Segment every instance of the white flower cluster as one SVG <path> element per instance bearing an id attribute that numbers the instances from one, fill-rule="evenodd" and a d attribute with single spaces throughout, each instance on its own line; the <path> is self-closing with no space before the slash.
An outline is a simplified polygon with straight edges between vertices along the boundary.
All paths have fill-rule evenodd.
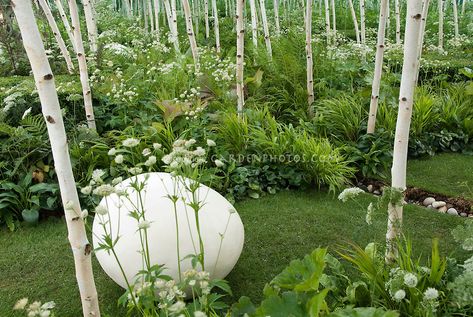
<path id="1" fill-rule="evenodd" d="M 194 168 L 204 164 L 207 162 L 205 158 L 206 150 L 199 146 L 193 150 L 192 148 L 196 141 L 195 139 L 183 140 L 185 139 L 179 139 L 173 143 L 173 147 L 172 152 L 166 155 L 161 160 L 167 165 L 169 170 L 174 171 L 179 170 L 185 167 L 190 167 Z"/>
<path id="2" fill-rule="evenodd" d="M 104 46 L 104 50 L 108 50 L 109 51 L 113 54 L 118 55 L 125 57 L 129 57 L 131 56 L 131 52 L 130 48 L 118 43 L 112 42 L 113 43 L 109 43 Z"/>
<path id="3" fill-rule="evenodd" d="M 13 309 L 16 310 L 26 310 L 27 314 L 28 317 L 49 317 L 51 314 L 51 310 L 55 307 L 55 303 L 53 301 L 47 302 L 43 304 L 42 305 L 40 301 L 36 301 L 28 305 L 28 298 L 24 298 L 20 300 L 14 305 Z"/>
<path id="4" fill-rule="evenodd" d="M 347 188 L 345 189 L 339 194 L 338 199 L 344 202 L 348 201 L 348 199 L 352 199 L 359 195 L 359 194 L 364 192 L 361 188 L 355 187 L 351 188 Z"/>

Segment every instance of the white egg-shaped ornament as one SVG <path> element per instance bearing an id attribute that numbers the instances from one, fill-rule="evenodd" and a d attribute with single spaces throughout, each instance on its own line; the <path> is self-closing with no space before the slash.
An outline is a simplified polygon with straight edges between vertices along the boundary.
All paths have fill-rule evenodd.
<path id="1" fill-rule="evenodd" d="M 170 276 L 176 280 L 192 267 L 192 258 L 203 253 L 204 270 L 210 274 L 210 278 L 223 279 L 233 269 L 242 251 L 244 240 L 244 229 L 241 219 L 231 203 L 216 191 L 204 185 L 188 179 L 166 173 L 147 173 L 134 176 L 125 180 L 115 186 L 115 193 L 103 198 L 97 207 L 93 225 L 93 243 L 98 261 L 107 275 L 123 288 L 127 288 L 126 280 L 133 285 L 139 271 L 146 270 L 147 266 L 161 265 L 165 268 L 162 274 Z M 107 245 L 105 236 L 113 242 L 113 253 L 102 245 Z M 195 269 L 202 270 L 202 266 L 199 261 Z M 143 251 L 150 256 L 145 257 Z"/>

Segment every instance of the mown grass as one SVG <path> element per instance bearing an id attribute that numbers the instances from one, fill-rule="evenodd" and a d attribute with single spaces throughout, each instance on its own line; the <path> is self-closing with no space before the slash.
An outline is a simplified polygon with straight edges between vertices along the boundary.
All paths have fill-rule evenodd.
<path id="1" fill-rule="evenodd" d="M 442 153 L 432 157 L 422 160 L 412 160 L 408 162 L 407 184 L 425 189 L 437 193 L 444 194 L 450 196 L 462 196 L 469 199 L 473 199 L 473 156 L 450 153 Z"/>
<path id="2" fill-rule="evenodd" d="M 293 259 L 299 258 L 319 246 L 328 246 L 333 249 L 338 245 L 351 241 L 364 245 L 372 240 L 383 243 L 386 226 L 386 221 L 384 213 L 377 215 L 372 226 L 367 226 L 364 220 L 365 209 L 353 203 L 340 203 L 334 194 L 312 191 L 287 191 L 255 200 L 246 200 L 235 205 L 245 225 L 245 245 L 241 258 L 228 278 L 234 292 L 235 301 L 242 295 L 247 295 L 256 302 L 261 298 L 263 287 Z M 13 316 L 11 308 L 17 299 L 24 297 L 43 301 L 54 300 L 57 304 L 57 317 L 81 316 L 81 306 L 75 279 L 72 255 L 68 245 L 66 227 L 63 219 L 51 219 L 35 227 L 23 227 L 13 233 L 4 229 L 0 231 L 0 316 L 4 317 Z M 425 209 L 408 205 L 405 209 L 405 233 L 413 239 L 415 249 L 417 254 L 429 255 L 431 239 L 435 237 L 441 238 L 440 244 L 443 255 L 465 256 L 453 241 L 450 235 L 450 229 L 463 222 L 463 218 L 430 212 Z M 94 270 L 102 311 L 114 316 L 122 316 L 124 312 L 116 308 L 116 302 L 122 291 L 101 270 L 94 260 Z M 376 198 L 364 194 L 358 201 L 363 207 Z"/>

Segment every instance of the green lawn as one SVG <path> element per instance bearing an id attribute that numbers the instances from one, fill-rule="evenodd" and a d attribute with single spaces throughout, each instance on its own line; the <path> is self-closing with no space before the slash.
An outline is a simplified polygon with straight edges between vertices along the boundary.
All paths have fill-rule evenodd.
<path id="1" fill-rule="evenodd" d="M 466 198 L 473 199 L 473 156 L 463 155 L 452 153 L 442 153 L 433 157 L 422 160 L 412 160 L 408 162 L 407 184 L 422 188 L 434 192 L 451 196 L 462 196 Z"/>
<path id="2" fill-rule="evenodd" d="M 242 295 L 248 295 L 255 301 L 259 300 L 265 283 L 269 281 L 293 259 L 301 257 L 318 246 L 335 246 L 351 240 L 363 245 L 371 241 L 378 241 L 383 243 L 386 224 L 384 213 L 377 216 L 372 226 L 367 226 L 364 221 L 365 210 L 352 204 L 339 202 L 335 195 L 313 191 L 299 192 L 288 191 L 256 200 L 248 200 L 235 204 L 245 225 L 246 241 L 242 255 L 237 265 L 228 278 L 237 299 Z M 66 317 L 81 316 L 80 302 L 74 274 L 72 255 L 68 245 L 66 227 L 63 220 L 53 219 L 33 228 L 24 227 L 13 233 L 0 229 L 0 316 L 5 317 L 12 316 L 11 308 L 17 299 L 24 297 L 45 301 L 54 300 L 57 304 L 57 316 Z M 414 239 L 414 246 L 418 253 L 429 254 L 431 237 L 442 237 L 440 245 L 444 255 L 454 254 L 465 257 L 450 236 L 450 229 L 463 222 L 463 218 L 430 212 L 425 209 L 414 206 L 407 206 L 405 214 L 405 232 Z M 116 307 L 116 301 L 122 291 L 105 275 L 94 260 L 95 276 L 102 310 L 113 316 L 121 316 Z M 359 200 L 365 206 L 375 198 L 366 195 Z"/>

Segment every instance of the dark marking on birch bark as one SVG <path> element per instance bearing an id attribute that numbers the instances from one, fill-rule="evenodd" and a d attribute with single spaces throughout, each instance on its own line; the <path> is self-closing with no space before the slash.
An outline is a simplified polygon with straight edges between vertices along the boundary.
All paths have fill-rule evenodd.
<path id="1" fill-rule="evenodd" d="M 80 217 L 76 217 L 72 218 L 72 221 L 76 221 L 80 219 Z"/>
<path id="2" fill-rule="evenodd" d="M 90 254 L 92 250 L 92 247 L 90 243 L 87 243 L 84 249 L 84 253 L 86 256 Z"/>
<path id="3" fill-rule="evenodd" d="M 46 121 L 52 124 L 56 123 L 55 122 L 54 118 L 52 116 L 48 115 L 46 117 Z"/>
<path id="4" fill-rule="evenodd" d="M 407 98 L 406 97 L 402 97 L 401 100 L 403 101 L 407 101 Z"/>
<path id="5" fill-rule="evenodd" d="M 45 80 L 50 80 L 54 77 L 53 76 L 52 74 L 48 74 L 43 77 Z"/>
<path id="6" fill-rule="evenodd" d="M 423 16 L 419 13 L 417 14 L 412 18 L 416 19 L 416 20 L 421 18 Z"/>

